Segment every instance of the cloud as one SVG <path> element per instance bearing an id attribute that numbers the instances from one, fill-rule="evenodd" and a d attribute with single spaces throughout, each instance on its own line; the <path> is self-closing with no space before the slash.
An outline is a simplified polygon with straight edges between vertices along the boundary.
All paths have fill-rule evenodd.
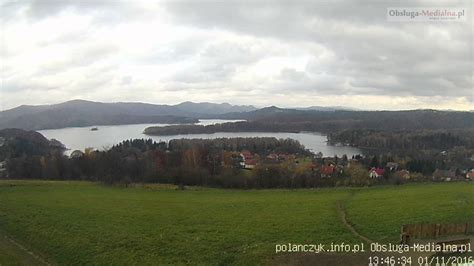
<path id="1" fill-rule="evenodd" d="M 174 103 L 184 100 L 238 103 L 243 104 L 292 106 L 301 105 L 347 105 L 352 107 L 381 109 L 431 108 L 452 105 L 451 109 L 472 109 L 473 97 L 472 22 L 389 22 L 386 17 L 387 7 L 398 6 L 446 6 L 448 3 L 382 1 L 334 1 L 330 2 L 290 1 L 156 1 L 89 1 L 6 1 L 1 7 L 6 15 L 1 18 L 4 41 L 1 47 L 3 80 L 0 92 L 0 109 L 10 108 L 20 104 L 35 104 L 50 103 L 77 98 L 105 101 L 116 100 L 120 101 L 131 100 L 161 103 Z M 450 2 L 449 5 L 470 9 L 470 3 L 466 1 Z M 22 97 L 26 92 L 37 97 Z"/>
<path id="2" fill-rule="evenodd" d="M 194 2 L 190 3 L 169 3 L 168 8 L 177 22 L 203 28 L 217 28 L 236 31 L 242 34 L 271 38 L 276 42 L 285 42 L 292 43 L 296 46 L 302 42 L 319 44 L 327 50 L 330 57 L 326 59 L 315 57 L 308 66 L 308 72 L 324 72 L 341 80 L 347 79 L 352 80 L 349 87 L 339 87 L 337 92 L 352 93 L 351 89 L 361 94 L 364 87 L 367 93 L 394 95 L 400 94 L 423 95 L 456 95 L 469 96 L 473 86 L 470 78 L 472 66 L 472 41 L 467 33 L 472 31 L 472 26 L 469 22 L 461 23 L 394 23 L 386 21 L 386 7 L 400 5 L 395 2 L 373 3 L 361 4 L 349 1 L 339 1 L 333 4 L 302 2 L 290 3 L 286 1 L 278 3 L 258 2 L 244 5 L 236 2 L 222 4 Z"/>

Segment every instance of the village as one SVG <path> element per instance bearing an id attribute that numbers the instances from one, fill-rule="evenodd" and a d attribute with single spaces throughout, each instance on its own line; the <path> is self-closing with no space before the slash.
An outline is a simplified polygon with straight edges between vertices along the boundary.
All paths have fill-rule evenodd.
<path id="1" fill-rule="evenodd" d="M 252 170 L 259 166 L 282 164 L 294 168 L 298 167 L 308 169 L 316 176 L 323 178 L 332 178 L 348 176 L 353 166 L 366 166 L 366 174 L 369 179 L 376 180 L 394 178 L 398 180 L 409 181 L 433 181 L 437 182 L 464 181 L 469 181 L 474 180 L 474 168 L 443 170 L 445 169 L 435 169 L 431 176 L 424 176 L 420 173 L 410 171 L 396 162 L 391 161 L 375 166 L 371 166 L 366 163 L 368 158 L 361 155 L 356 155 L 349 159 L 345 155 L 340 158 L 336 156 L 334 157 L 323 157 L 321 153 L 313 156 L 301 156 L 297 154 L 271 153 L 266 156 L 261 156 L 256 153 L 252 153 L 248 151 L 233 154 L 238 163 L 239 167 L 246 170 Z M 222 164 L 225 165 L 225 160 Z"/>
<path id="2" fill-rule="evenodd" d="M 108 150 L 100 151 L 88 148 L 83 151 L 77 150 L 72 151 L 69 156 L 63 154 L 65 147 L 59 141 L 43 139 L 44 149 L 41 153 L 28 158 L 5 156 L 0 159 L 0 177 L 27 177 L 33 173 L 37 176 L 42 176 L 54 179 L 71 178 L 90 180 L 107 177 L 106 183 L 135 183 L 140 182 L 163 183 L 174 183 L 186 185 L 204 185 L 234 188 L 311 187 L 356 186 L 368 186 L 380 184 L 400 184 L 414 182 L 436 182 L 469 181 L 474 180 L 474 160 L 471 150 L 451 151 L 443 151 L 421 157 L 413 157 L 396 154 L 361 154 L 350 156 L 324 156 L 321 152 L 313 153 L 296 141 L 289 139 L 258 138 L 204 140 L 198 139 L 182 139 L 156 143 L 151 140 L 138 139 L 124 141 Z M 6 139 L 0 137 L 0 146 L 5 146 Z M 26 151 L 19 150 L 13 154 L 22 154 Z"/>

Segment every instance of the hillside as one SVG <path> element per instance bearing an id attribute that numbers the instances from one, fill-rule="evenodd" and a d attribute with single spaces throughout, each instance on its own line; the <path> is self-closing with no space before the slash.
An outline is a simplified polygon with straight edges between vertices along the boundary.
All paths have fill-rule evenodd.
<path id="1" fill-rule="evenodd" d="M 176 105 L 158 105 L 142 103 L 105 103 L 80 100 L 74 100 L 58 104 L 50 105 L 29 106 L 25 105 L 5 111 L 0 112 L 0 128 L 18 128 L 30 130 L 34 130 L 81 126 L 151 123 L 171 123 L 175 124 L 186 123 L 194 123 L 198 121 L 197 118 L 211 117 L 230 112 L 239 112 L 252 110 L 256 109 L 251 106 L 235 106 L 228 104 L 197 103 L 187 102 Z"/>
<path id="2" fill-rule="evenodd" d="M 244 119 L 250 121 L 265 123 L 281 123 L 285 124 L 292 123 L 307 123 L 311 124 L 313 128 L 323 131 L 337 129 L 337 130 L 357 128 L 366 129 L 403 130 L 426 129 L 474 128 L 474 113 L 470 112 L 456 111 L 444 111 L 424 109 L 420 110 L 392 111 L 350 111 L 346 110 L 326 111 L 286 109 L 273 106 L 247 112 L 222 114 L 221 118 L 232 119 Z M 301 130 L 307 130 L 303 128 Z"/>
<path id="3" fill-rule="evenodd" d="M 315 108 L 299 109 L 287 109 L 274 106 L 258 109 L 249 105 L 238 106 L 225 103 L 221 104 L 184 102 L 176 105 L 158 105 L 142 103 L 121 102 L 117 103 L 105 103 L 80 100 L 74 100 L 55 105 L 23 106 L 0 112 L 0 128 L 18 128 L 30 130 L 47 129 L 80 126 L 130 124 L 149 123 L 186 124 L 197 122 L 199 118 L 243 119 L 250 123 L 239 123 L 239 131 L 276 131 L 287 132 L 310 131 L 328 132 L 351 129 L 366 129 L 398 131 L 405 130 L 474 128 L 474 113 L 470 112 L 425 110 L 391 111 L 362 111 L 319 109 Z M 227 132 L 234 131 L 235 125 L 221 125 L 202 128 L 185 127 L 184 131 L 179 125 L 180 134 L 192 133 Z M 172 127 L 168 133 L 163 132 L 169 129 L 159 129 L 160 133 L 168 135 L 178 127 Z"/>
<path id="4" fill-rule="evenodd" d="M 32 156 L 39 155 L 45 155 L 55 150 L 63 151 L 63 145 L 59 141 L 55 140 L 49 140 L 39 133 L 34 131 L 26 131 L 19 129 L 4 129 L 0 131 L 0 162 L 7 158 L 18 157 L 28 155 Z"/>
<path id="5" fill-rule="evenodd" d="M 144 130 L 145 134 L 152 135 L 197 134 L 204 133 L 227 132 L 294 132 L 309 131 L 316 132 L 331 133 L 343 130 L 353 130 L 358 129 L 392 131 L 433 130 L 474 129 L 474 113 L 468 112 L 424 110 L 396 111 L 308 111 L 289 109 L 284 109 L 273 106 L 253 111 L 242 113 L 231 113 L 223 115 L 222 118 L 233 119 L 244 119 L 248 122 L 230 123 L 226 123 L 215 125 L 202 126 L 196 125 L 178 125 L 162 127 L 150 127 Z"/>
<path id="6" fill-rule="evenodd" d="M 177 190 L 175 186 L 156 185 L 138 185 L 132 188 L 108 187 L 94 183 L 55 181 L 0 181 L 0 193 L 3 197 L 0 206 L 0 233 L 5 233 L 53 265 L 123 265 L 127 264 L 152 265 L 179 265 L 184 264 L 207 265 L 297 265 L 289 253 L 275 253 L 275 245 L 287 243 L 315 244 L 345 243 L 360 244 L 362 240 L 349 229 L 342 218 L 340 203 L 346 201 L 345 218 L 353 223 L 357 232 L 379 243 L 398 243 L 401 225 L 424 222 L 437 223 L 465 223 L 474 219 L 472 183 L 448 183 L 353 189 L 285 190 L 248 190 L 244 191 L 200 188 L 189 188 L 185 191 Z M 300 253 L 298 259 L 302 256 L 310 262 L 302 264 L 317 265 L 326 254 Z M 328 265 L 352 265 L 354 257 L 348 254 L 332 254 L 341 256 L 341 263 Z M 19 265 L 15 259 L 7 258 L 3 260 L 0 252 L 0 263 L 7 265 Z M 367 265 L 366 258 L 363 263 L 354 265 Z"/>

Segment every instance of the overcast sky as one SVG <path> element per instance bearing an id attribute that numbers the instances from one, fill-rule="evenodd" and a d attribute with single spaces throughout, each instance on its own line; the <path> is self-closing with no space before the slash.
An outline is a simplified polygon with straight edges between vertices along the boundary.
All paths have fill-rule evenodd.
<path id="1" fill-rule="evenodd" d="M 349 1 L 164 1 L 31 1 L 20 1 L 1 1 L 1 70 L 0 109 L 7 109 L 24 104 L 48 104 L 77 99 L 111 102 L 120 101 L 135 101 L 162 104 L 174 104 L 185 101 L 243 104 L 252 104 L 260 107 L 274 105 L 283 107 L 306 106 L 345 106 L 366 109 L 405 109 L 426 108 L 474 110 L 473 67 L 473 22 L 471 1 L 419 1 L 409 1 L 405 3 L 386 1 L 357 2 Z M 387 7 L 437 7 L 463 7 L 467 12 L 465 21 L 441 22 L 393 22 L 387 20 Z"/>

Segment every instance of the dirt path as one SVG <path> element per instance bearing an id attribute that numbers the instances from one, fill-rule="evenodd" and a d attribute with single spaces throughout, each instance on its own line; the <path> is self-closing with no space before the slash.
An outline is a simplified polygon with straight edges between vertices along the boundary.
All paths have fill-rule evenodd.
<path id="1" fill-rule="evenodd" d="M 1 233 L 0 234 L 0 265 L 4 264 L 7 265 L 11 264 L 28 265 L 52 265 L 40 257 L 40 256 L 29 250 L 25 247 L 13 239 Z"/>
<path id="2" fill-rule="evenodd" d="M 354 254 L 350 253 L 320 253 L 316 254 L 298 253 L 290 253 L 273 257 L 268 264 L 271 265 L 319 265 L 323 266 L 342 265 L 353 266 L 368 265 L 369 257 L 373 253 L 367 252 L 363 253 Z M 341 221 L 346 228 L 354 235 L 366 243 L 374 243 L 374 241 L 358 232 L 353 226 L 347 218 L 346 205 L 354 196 L 356 192 L 352 192 L 347 198 L 340 200 L 337 204 L 337 211 Z"/>
<path id="3" fill-rule="evenodd" d="M 343 200 L 339 201 L 337 206 L 339 215 L 343 224 L 349 230 L 356 236 L 367 243 L 373 243 L 376 242 L 358 232 L 357 231 L 350 222 L 347 218 L 346 206 L 347 202 L 351 200 L 355 194 L 356 193 L 352 192 L 349 197 Z"/>

